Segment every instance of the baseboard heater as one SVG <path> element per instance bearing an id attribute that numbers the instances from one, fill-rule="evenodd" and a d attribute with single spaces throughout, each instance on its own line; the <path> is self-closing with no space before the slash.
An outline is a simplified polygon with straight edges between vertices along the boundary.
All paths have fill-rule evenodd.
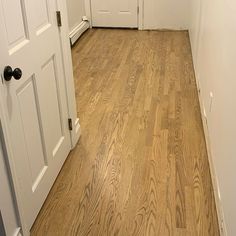
<path id="1" fill-rule="evenodd" d="M 74 44 L 86 30 L 90 27 L 89 22 L 90 21 L 86 20 L 86 17 L 83 17 L 84 20 L 70 32 L 70 36 L 69 34 L 71 46 L 75 45 Z"/>

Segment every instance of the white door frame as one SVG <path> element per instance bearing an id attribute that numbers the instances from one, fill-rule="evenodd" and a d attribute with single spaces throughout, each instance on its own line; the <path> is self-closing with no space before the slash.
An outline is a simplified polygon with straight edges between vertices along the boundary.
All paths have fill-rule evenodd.
<path id="1" fill-rule="evenodd" d="M 144 0 L 138 0 L 139 11 L 138 16 L 138 28 L 139 30 L 143 30 L 144 28 Z"/>
<path id="2" fill-rule="evenodd" d="M 12 178 L 9 171 L 9 164 L 7 160 L 6 159 L 5 146 L 5 142 L 3 138 L 4 137 L 0 137 L 0 179 L 1 183 L 0 190 L 1 192 L 2 190 L 1 197 L 3 201 L 0 201 L 0 211 L 2 214 L 3 226 L 5 230 L 5 234 L 10 236 L 20 236 L 21 234 L 21 229 L 19 219 L 19 214 L 17 208 L 16 210 L 16 205 L 14 192 L 12 192 Z M 0 136 L 2 133 L 1 127 L 0 126 Z M 0 111 L 0 123 L 1 121 L 1 113 Z M 10 230 L 12 234 L 10 235 L 9 233 L 9 229 Z M 11 222 L 10 224 L 9 226 L 9 222 Z M 1 236 L 1 231 L 0 234 Z"/>
<path id="3" fill-rule="evenodd" d="M 62 53 L 63 57 L 64 73 L 65 82 L 67 99 L 68 112 L 69 116 L 72 120 L 73 131 L 72 129 L 71 133 L 71 147 L 74 148 L 79 139 L 81 132 L 79 121 L 79 119 L 77 115 L 76 103 L 75 94 L 75 89 L 73 72 L 73 68 L 69 38 L 69 30 L 68 23 L 67 6 L 66 1 L 62 0 L 57 0 L 57 2 L 58 10 L 61 11 L 62 21 L 62 27 L 60 28 L 61 40 Z"/>
<path id="4" fill-rule="evenodd" d="M 144 19 L 143 11 L 144 13 L 144 0 L 137 0 L 137 6 L 139 7 L 138 18 L 138 28 L 139 30 L 143 30 L 144 29 L 143 25 Z M 91 0 L 84 0 L 85 2 L 85 10 L 86 16 L 88 17 L 90 24 L 91 29 L 92 27 L 92 15 L 91 4 Z"/>
<path id="5" fill-rule="evenodd" d="M 0 119 L 2 126 L 2 130 L 4 137 L 3 136 L 6 153 L 6 158 L 8 159 L 8 163 L 10 171 L 9 171 L 11 175 L 13 188 L 16 199 L 16 204 L 18 212 L 21 225 L 21 228 L 24 236 L 28 236 L 29 234 L 30 233 L 26 231 L 26 225 L 24 221 L 24 217 L 23 208 L 21 202 L 22 202 L 20 192 L 19 190 L 20 188 L 19 180 L 16 175 L 15 166 L 13 156 L 13 154 L 10 141 L 10 137 L 9 135 L 10 133 L 7 120 L 5 114 L 2 102 L 1 103 L 2 100 L 0 98 Z M 3 78 L 0 79 L 3 80 Z"/>
<path id="6" fill-rule="evenodd" d="M 56 0 L 58 9 L 61 13 L 62 21 L 62 26 L 60 29 L 60 37 L 62 54 L 63 66 L 67 99 L 67 105 L 69 117 L 67 117 L 72 119 L 72 123 L 73 129 L 70 136 L 71 138 L 71 149 L 73 149 L 78 141 L 81 133 L 79 121 L 77 114 L 75 94 L 75 89 L 73 75 L 73 70 L 70 45 L 69 40 L 69 30 L 68 25 L 67 10 L 66 1 L 62 0 Z M 4 106 L 0 98 L 0 120 L 1 120 L 4 137 L 6 152 L 9 163 L 10 170 L 13 183 L 13 187 L 15 192 L 16 200 L 16 204 L 18 209 L 20 221 L 22 229 L 23 236 L 29 236 L 30 233 L 26 226 L 23 209 L 22 202 L 22 197 L 20 193 L 21 184 L 18 179 L 16 175 L 14 159 L 13 155 L 12 148 L 11 149 L 12 144 L 10 141 L 10 135 L 9 124 L 4 111 Z M 1 75 L 0 82 L 2 82 L 3 79 Z"/>

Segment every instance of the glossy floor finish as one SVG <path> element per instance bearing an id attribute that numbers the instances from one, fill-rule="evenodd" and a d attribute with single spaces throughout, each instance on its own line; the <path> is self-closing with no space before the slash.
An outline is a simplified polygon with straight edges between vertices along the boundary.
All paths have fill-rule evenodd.
<path id="1" fill-rule="evenodd" d="M 72 235 L 81 236 L 93 235 L 98 236 L 127 236 L 136 235 L 147 236 L 186 235 L 215 236 L 219 235 L 216 212 L 201 118 L 192 63 L 188 32 L 170 32 L 97 29 L 86 32 L 73 49 L 73 56 L 78 112 L 82 129 L 82 136 L 77 146 L 67 160 L 32 229 L 32 235 L 68 236 Z"/>

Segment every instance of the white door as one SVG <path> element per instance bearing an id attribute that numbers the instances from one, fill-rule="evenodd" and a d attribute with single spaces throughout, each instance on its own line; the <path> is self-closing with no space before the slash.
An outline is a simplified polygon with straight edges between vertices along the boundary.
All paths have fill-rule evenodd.
<path id="1" fill-rule="evenodd" d="M 138 5 L 137 0 L 91 0 L 92 18 L 92 25 L 95 27 L 119 27 L 134 28 L 138 27 Z"/>
<path id="2" fill-rule="evenodd" d="M 1 34 L 0 39 L 0 68 L 2 75 L 2 83 L 0 83 L 0 94 L 4 109 L 5 116 L 8 123 L 8 127 L 15 172 L 19 182 L 22 210 L 27 229 L 31 227 L 43 203 L 71 148 L 70 141 L 70 134 L 68 128 L 68 110 L 66 101 L 66 92 L 62 60 L 62 56 L 59 29 L 57 26 L 56 16 L 57 4 L 56 0 L 0 0 L 0 30 Z M 4 68 L 9 65 L 13 70 L 18 67 L 23 73 L 21 79 L 19 70 L 14 73 L 15 78 L 3 74 Z M 7 82 L 6 79 L 12 79 Z"/>

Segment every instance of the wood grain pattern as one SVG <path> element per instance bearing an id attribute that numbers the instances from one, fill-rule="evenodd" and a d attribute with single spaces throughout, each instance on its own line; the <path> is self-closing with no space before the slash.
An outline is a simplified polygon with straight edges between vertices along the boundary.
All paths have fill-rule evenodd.
<path id="1" fill-rule="evenodd" d="M 76 148 L 70 155 L 56 181 L 31 231 L 32 236 L 40 235 L 83 236 L 91 235 L 150 236 L 183 235 L 215 236 L 219 235 L 216 212 L 205 142 L 201 120 L 191 55 L 188 32 L 169 32 L 98 29 L 87 31 L 73 49 L 73 56 L 77 103 L 82 130 L 82 136 Z"/>

